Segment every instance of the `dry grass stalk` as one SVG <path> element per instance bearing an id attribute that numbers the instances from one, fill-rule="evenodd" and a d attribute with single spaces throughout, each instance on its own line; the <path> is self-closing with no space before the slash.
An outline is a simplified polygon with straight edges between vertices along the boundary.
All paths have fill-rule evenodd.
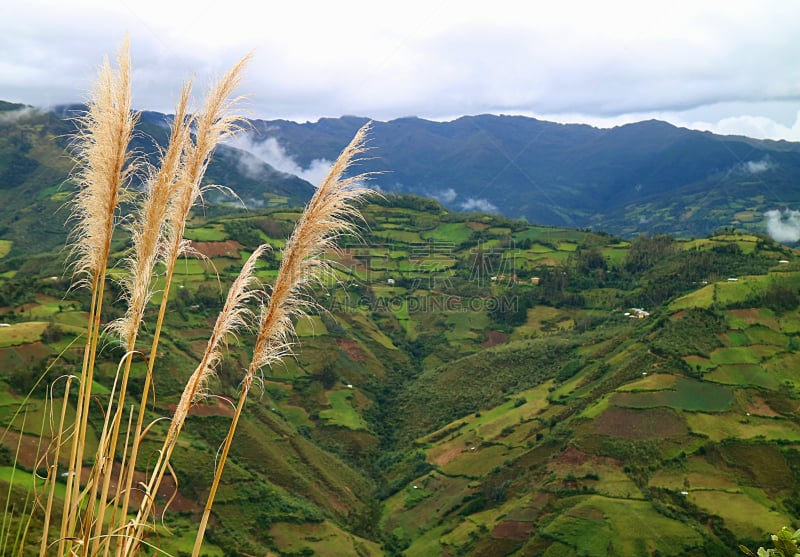
<path id="1" fill-rule="evenodd" d="M 241 60 L 215 84 L 210 89 L 202 109 L 194 118 L 195 141 L 187 146 L 182 172 L 176 194 L 171 200 L 168 216 L 168 232 L 170 239 L 169 247 L 165 255 L 165 261 L 168 268 L 174 265 L 174 260 L 184 251 L 183 233 L 189 212 L 202 196 L 201 182 L 214 151 L 219 144 L 239 131 L 241 118 L 235 113 L 243 97 L 232 97 L 242 78 L 244 69 L 251 58 L 250 54 Z"/>
<path id="2" fill-rule="evenodd" d="M 305 308 L 315 305 L 305 294 L 308 287 L 319 281 L 327 266 L 321 256 L 327 250 L 335 248 L 336 239 L 343 234 L 355 232 L 355 222 L 360 214 L 353 204 L 372 191 L 362 186 L 366 175 L 344 178 L 345 173 L 366 149 L 365 142 L 370 123 L 360 129 L 338 158 L 312 198 L 286 244 L 280 268 L 266 305 L 262 307 L 254 350 L 250 365 L 243 379 L 239 398 L 229 432 L 226 437 L 195 541 L 193 557 L 199 555 L 212 506 L 239 419 L 251 387 L 261 369 L 278 361 L 290 354 L 294 335 L 293 319 L 305 315 Z"/>
<path id="3" fill-rule="evenodd" d="M 113 323 L 108 328 L 119 335 L 126 350 L 118 403 L 120 407 L 124 404 L 129 374 L 139 329 L 142 322 L 146 305 L 153 293 L 153 282 L 155 278 L 155 267 L 163 247 L 165 223 L 169 199 L 174 193 L 176 183 L 181 170 L 182 156 L 190 137 L 190 124 L 187 116 L 191 85 L 185 84 L 177 105 L 169 142 L 158 169 L 151 169 L 143 202 L 130 227 L 132 246 L 131 254 L 125 262 L 129 272 L 122 281 L 123 299 L 126 304 L 126 315 Z M 116 503 L 120 501 L 120 513 L 124 522 L 128 506 L 138 452 L 138 441 L 131 446 L 131 463 L 121 468 L 114 498 L 113 514 L 117 513 Z M 103 462 L 112 462 L 117 448 L 121 413 L 114 413 L 114 421 L 105 455 L 97 457 Z M 137 421 L 137 430 L 132 439 L 138 439 L 144 417 L 144 407 L 148 396 L 151 376 L 147 374 Z M 103 490 L 100 501 L 105 501 L 112 477 L 111 468 L 107 466 L 94 481 L 103 476 Z M 94 544 L 99 543 L 105 513 L 102 506 L 98 513 Z M 112 404 L 108 403 L 107 416 L 111 416 Z M 127 455 L 128 447 L 126 442 L 125 449 Z"/>
<path id="4" fill-rule="evenodd" d="M 191 139 L 190 120 L 187 115 L 192 83 L 187 83 L 184 87 L 176 108 L 170 139 L 159 169 L 153 177 L 137 223 L 133 228 L 132 235 L 134 250 L 130 275 L 136 279 L 125 292 L 130 292 L 126 315 L 118 330 L 122 339 L 134 338 L 144 313 L 144 306 L 153 294 L 152 284 L 156 262 L 164 248 L 166 217 L 169 202 L 180 174 L 182 157 L 188 143 Z M 139 408 L 130 462 L 122 493 L 121 518 L 123 524 L 126 518 L 138 454 L 139 444 L 152 378 L 152 366 L 157 348 L 157 338 L 153 343 Z M 156 324 L 158 334 L 164 318 Z M 166 304 L 167 293 L 165 291 L 162 306 Z"/>
<path id="5" fill-rule="evenodd" d="M 186 245 L 182 235 L 189 212 L 202 193 L 201 183 L 211 156 L 216 147 L 227 137 L 239 130 L 236 123 L 240 118 L 234 111 L 239 99 L 231 96 L 241 80 L 243 70 L 249 59 L 248 55 L 239 62 L 211 88 L 201 111 L 188 121 L 183 120 L 190 90 L 188 86 L 184 88 L 181 104 L 176 112 L 182 119 L 174 121 L 172 141 L 168 148 L 155 182 L 156 188 L 148 198 L 133 233 L 134 251 L 130 261 L 131 277 L 127 291 L 128 312 L 115 328 L 127 342 L 127 358 L 122 372 L 118 406 L 123 405 L 136 338 L 150 290 L 150 285 L 157 256 L 161 255 L 167 267 L 165 288 L 156 329 L 160 331 L 176 262 Z M 134 435 L 132 462 L 124 481 L 120 480 L 114 501 L 121 500 L 120 528 L 124 528 L 138 453 L 139 435 Z M 110 471 L 104 475 L 99 510 L 96 521 L 92 553 L 109 538 L 100 541 L 105 517 L 105 505 L 110 487 L 111 476 Z M 112 463 L 120 428 L 121 413 L 115 412 L 106 455 L 98 457 Z M 147 381 L 149 390 L 157 344 L 155 339 L 148 363 Z M 136 432 L 141 431 L 148 392 L 144 392 Z M 196 138 L 192 141 L 190 130 L 194 125 Z M 106 416 L 112 416 L 110 405 Z"/>
<path id="6" fill-rule="evenodd" d="M 170 459 L 192 403 L 203 393 L 205 383 L 219 362 L 225 342 L 255 319 L 247 304 L 267 297 L 269 303 L 261 304 L 253 357 L 242 382 L 240 396 L 196 537 L 194 555 L 198 555 L 220 479 L 250 388 L 261 370 L 293 352 L 294 320 L 315 304 L 307 294 L 327 267 L 321 256 L 334 247 L 338 236 L 353 233 L 359 213 L 353 204 L 370 191 L 361 185 L 366 176 L 344 177 L 349 168 L 365 150 L 366 125 L 342 153 L 308 205 L 286 245 L 279 273 L 268 297 L 254 277 L 255 266 L 266 247 L 262 245 L 251 255 L 232 287 L 211 334 L 203 358 L 187 382 L 140 503 L 136 518 L 128 522 L 127 516 L 157 349 L 176 261 L 188 246 L 183 234 L 191 208 L 202 198 L 202 180 L 214 150 L 223 140 L 238 131 L 240 118 L 234 111 L 241 99 L 232 97 L 250 56 L 244 58 L 210 89 L 200 112 L 188 116 L 189 84 L 184 87 L 177 107 L 169 144 L 163 154 L 160 167 L 149 172 L 147 194 L 131 226 L 132 251 L 126 265 L 130 276 L 124 282 L 126 314 L 110 328 L 119 335 L 126 349 L 112 387 L 92 471 L 82 493 L 79 470 L 84 457 L 87 422 L 110 245 L 117 218 L 117 206 L 133 169 L 128 148 L 136 119 L 130 109 L 130 65 L 127 41 L 118 55 L 119 70 L 112 71 L 107 61 L 102 68 L 76 143 L 79 166 L 76 178 L 81 186 L 74 205 L 74 270 L 79 283 L 92 288 L 92 301 L 69 462 L 68 484 L 57 551 L 59 555 L 109 555 L 116 538 L 116 555 L 136 555 L 153 518 L 154 499 L 165 475 L 171 470 Z M 165 265 L 166 282 L 149 356 L 143 395 L 138 405 L 130 405 L 126 428 L 122 424 L 130 367 L 146 306 L 152 294 L 157 261 Z M 49 525 L 57 460 L 65 430 L 66 395 L 56 438 L 56 460 L 49 469 L 47 519 Z M 119 442 L 123 444 L 116 491 L 111 493 L 113 465 Z M 47 525 L 41 547 L 41 556 L 56 544 L 47 540 Z"/>
<path id="7" fill-rule="evenodd" d="M 117 219 L 117 205 L 134 168 L 127 150 L 136 120 L 131 111 L 129 54 L 127 41 L 118 55 L 119 70 L 113 71 L 107 61 L 102 67 L 86 113 L 78 122 L 81 129 L 76 139 L 78 193 L 74 202 L 73 267 L 78 284 L 92 287 L 92 301 L 75 428 L 70 456 L 68 488 L 59 540 L 58 554 L 95 554 L 111 549 L 110 538 L 117 535 L 125 525 L 157 347 L 176 259 L 187 248 L 183 233 L 190 210 L 202 194 L 201 183 L 211 155 L 220 142 L 238 130 L 239 117 L 232 112 L 239 100 L 231 95 L 241 80 L 242 71 L 250 57 L 246 57 L 211 88 L 202 110 L 192 117 L 188 117 L 189 84 L 184 87 L 177 109 L 169 145 L 164 153 L 159 170 L 151 170 L 146 197 L 130 228 L 133 248 L 127 263 L 129 275 L 123 282 L 127 310 L 124 318 L 112 324 L 111 329 L 121 337 L 126 351 L 115 379 L 90 479 L 82 496 L 77 473 L 83 460 L 90 395 L 100 327 L 100 317 L 110 245 Z M 123 448 L 124 460 L 112 500 L 112 519 L 109 524 L 105 517 L 112 481 L 113 463 L 121 431 L 122 408 L 125 403 L 131 361 L 146 305 L 153 292 L 154 268 L 160 258 L 167 266 L 167 280 L 150 355 L 142 400 L 138 408 L 136 427 L 128 426 Z M 82 533 L 78 539 L 73 535 L 80 519 Z M 191 129 L 196 131 L 196 140 L 192 142 Z"/>
<path id="8" fill-rule="evenodd" d="M 235 335 L 251 321 L 252 313 L 246 305 L 259 294 L 253 287 L 260 285 L 254 276 L 256 263 L 268 247 L 262 244 L 248 259 L 237 278 L 229 289 L 226 301 L 217 319 L 202 360 L 187 382 L 172 419 L 171 425 L 164 441 L 156 464 L 151 473 L 151 478 L 144 490 L 144 495 L 136 518 L 133 522 L 126 537 L 124 555 L 131 555 L 139 542 L 152 511 L 154 500 L 168 467 L 169 461 L 191 406 L 203 393 L 208 380 L 213 374 L 222 357 L 222 349 L 230 335 Z"/>
<path id="9" fill-rule="evenodd" d="M 73 219 L 76 223 L 73 234 L 74 271 L 79 284 L 88 285 L 93 292 L 87 334 L 87 341 L 79 390 L 78 405 L 69 462 L 67 486 L 58 553 L 63 554 L 66 541 L 75 529 L 79 503 L 79 471 L 83 458 L 90 397 L 109 251 L 116 221 L 118 203 L 135 165 L 131 164 L 128 148 L 133 132 L 136 119 L 131 110 L 131 74 L 129 48 L 127 40 L 117 55 L 118 70 L 113 71 L 107 59 L 101 68 L 85 114 L 78 122 L 82 130 L 74 142 L 78 170 L 74 177 L 80 188 L 73 204 Z"/>
<path id="10" fill-rule="evenodd" d="M 181 164 L 165 216 L 165 234 L 163 247 L 160 251 L 166 270 L 165 284 L 149 358 L 144 391 L 134 439 L 138 441 L 141 431 L 143 413 L 146 405 L 153 368 L 177 258 L 185 252 L 188 244 L 183 238 L 185 227 L 190 211 L 202 197 L 201 184 L 212 154 L 220 143 L 240 130 L 237 110 L 242 98 L 232 96 L 243 77 L 244 70 L 252 55 L 247 55 L 236 64 L 220 79 L 210 87 L 201 110 L 191 118 L 187 127 L 193 127 L 195 132 L 194 141 L 190 135 L 183 145 Z M 126 483 L 127 488 L 123 498 L 121 520 L 126 520 L 133 468 Z M 135 466 L 137 449 L 132 458 Z"/>

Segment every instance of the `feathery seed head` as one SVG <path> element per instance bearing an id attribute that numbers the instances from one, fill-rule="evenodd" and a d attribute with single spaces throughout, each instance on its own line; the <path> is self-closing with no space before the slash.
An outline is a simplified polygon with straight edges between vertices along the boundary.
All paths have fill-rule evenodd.
<path id="1" fill-rule="evenodd" d="M 194 139 L 187 141 L 175 194 L 171 200 L 168 215 L 169 232 L 173 247 L 169 257 L 177 257 L 180 253 L 180 239 L 183 235 L 186 220 L 191 209 L 202 196 L 201 184 L 213 152 L 220 143 L 240 130 L 241 117 L 236 112 L 244 97 L 231 96 L 242 80 L 244 68 L 253 55 L 247 55 L 235 65 L 218 81 L 211 86 L 207 94 L 202 109 L 192 117 L 191 126 L 194 132 Z"/>
<path id="2" fill-rule="evenodd" d="M 247 303 L 258 297 L 261 285 L 254 273 L 257 261 L 270 246 L 261 245 L 250 256 L 230 288 L 224 305 L 218 317 L 207 344 L 203 359 L 190 378 L 185 387 L 179 404 L 176 410 L 173 422 L 181 425 L 191 405 L 203 393 L 208 380 L 214 373 L 216 367 L 222 356 L 222 349 L 229 338 L 250 325 L 253 317 L 252 311 L 247 307 Z"/>
<path id="3" fill-rule="evenodd" d="M 244 381 L 244 387 L 248 388 L 258 370 L 290 354 L 294 332 L 293 320 L 305 314 L 306 308 L 315 304 L 305 293 L 310 285 L 318 281 L 328 265 L 321 257 L 327 250 L 334 249 L 336 239 L 343 234 L 355 232 L 355 220 L 361 216 L 354 204 L 373 191 L 362 185 L 369 176 L 365 174 L 344 178 L 345 173 L 367 149 L 365 142 L 370 123 L 361 128 L 333 165 L 312 198 L 286 244 L 279 272 L 271 289 L 267 305 L 262 309 L 259 330 L 250 367 Z"/>
<path id="4" fill-rule="evenodd" d="M 91 282 L 105 265 L 115 224 L 116 210 L 121 195 L 135 169 L 135 165 L 131 163 L 128 148 L 137 117 L 131 112 L 131 94 L 129 50 L 127 40 L 117 55 L 118 69 L 113 71 L 107 59 L 100 68 L 97 81 L 91 91 L 86 112 L 76 120 L 79 129 L 72 145 L 76 160 L 76 169 L 73 176 L 78 185 L 78 191 L 72 203 L 72 220 L 77 221 L 72 235 L 73 270 L 76 276 L 81 277 L 83 282 Z"/>
<path id="5" fill-rule="evenodd" d="M 153 292 L 152 286 L 155 265 L 165 249 L 166 220 L 170 199 L 175 193 L 176 182 L 181 171 L 182 156 L 190 139 L 190 123 L 187 115 L 191 83 L 187 83 L 184 87 L 176 109 L 169 143 L 161 158 L 161 162 L 158 168 L 150 167 L 143 200 L 129 228 L 132 241 L 132 250 L 125 263 L 128 269 L 128 275 L 122 279 L 123 295 L 127 307 L 125 316 L 111 324 L 110 329 L 118 334 L 129 349 L 141 323 L 145 307 Z"/>

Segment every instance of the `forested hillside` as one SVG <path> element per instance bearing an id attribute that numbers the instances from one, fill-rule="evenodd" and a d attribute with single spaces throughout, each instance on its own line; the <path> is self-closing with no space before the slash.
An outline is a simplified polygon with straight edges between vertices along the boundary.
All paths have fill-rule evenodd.
<path id="1" fill-rule="evenodd" d="M 389 196 L 366 204 L 362 239 L 341 238 L 339 252 L 327 256 L 336 266 L 314 297 L 326 310 L 297 324 L 297 357 L 269 368 L 239 427 L 203 551 L 209 554 L 345 555 L 732 555 L 739 542 L 757 548 L 767 533 L 797 522 L 800 481 L 797 358 L 800 270 L 795 252 L 763 236 L 729 231 L 703 239 L 683 240 L 660 234 L 629 239 L 586 231 L 533 225 L 491 214 L 450 212 L 429 198 Z M 83 290 L 69 290 L 61 251 L 15 250 L 9 238 L 0 265 L 0 417 L 4 426 L 3 493 L 16 455 L 18 470 L 11 501 L 21 510 L 26 492 L 18 477 L 37 467 L 36 452 L 48 409 L 47 390 L 81 365 L 81 332 L 91 300 Z M 244 211 L 230 206 L 210 209 L 192 220 L 186 234 L 201 257 L 180 262 L 155 378 L 156 394 L 149 418 L 171 415 L 181 387 L 202 353 L 224 293 L 246 257 L 263 241 L 273 246 L 258 265 L 257 276 L 268 285 L 275 278 L 285 240 L 301 213 L 290 207 Z M 153 544 L 177 555 L 190 551 L 194 529 L 253 340 L 244 333 L 227 351 L 218 376 L 208 387 L 214 396 L 195 406 L 172 462 L 179 486 Z M 109 340 L 101 351 L 95 394 L 100 401 L 109 395 L 121 351 Z M 156 420 L 144 446 L 143 475 L 168 424 Z M 106 321 L 121 314 L 116 286 L 107 295 Z M 140 391 L 145 362 L 134 359 L 131 397 Z M 124 256 L 128 240 L 121 236 L 115 245 L 115 261 Z M 155 307 L 145 317 L 146 324 L 155 320 Z"/>

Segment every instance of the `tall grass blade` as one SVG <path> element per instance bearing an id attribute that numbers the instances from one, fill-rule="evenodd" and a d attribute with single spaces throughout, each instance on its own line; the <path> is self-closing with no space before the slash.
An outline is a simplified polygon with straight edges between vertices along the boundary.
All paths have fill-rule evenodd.
<path id="1" fill-rule="evenodd" d="M 252 384 L 263 367 L 269 366 L 290 354 L 294 332 L 293 319 L 305 314 L 305 308 L 315 303 L 303 294 L 308 287 L 319 281 L 327 266 L 321 256 L 326 250 L 334 248 L 336 239 L 342 234 L 355 232 L 355 221 L 360 215 L 353 204 L 372 191 L 362 186 L 367 175 L 344 178 L 345 173 L 366 149 L 365 142 L 370 123 L 359 130 L 338 158 L 312 198 L 286 244 L 278 274 L 272 287 L 267 305 L 262 308 L 258 332 L 251 362 L 242 382 L 240 394 L 229 431 L 226 437 L 198 530 L 192 555 L 199 555 L 216 493 L 239 420 Z"/>
<path id="2" fill-rule="evenodd" d="M 75 256 L 73 268 L 78 284 L 87 284 L 92 290 L 92 299 L 83 369 L 81 375 L 73 442 L 70 453 L 69 471 L 58 553 L 62 555 L 77 522 L 80 467 L 83 459 L 90 398 L 99 332 L 100 318 L 110 246 L 116 223 L 119 200 L 135 167 L 131 162 L 128 149 L 136 120 L 131 108 L 131 73 L 128 41 L 126 39 L 117 56 L 118 70 L 112 70 L 108 60 L 104 61 L 93 89 L 86 114 L 78 120 L 81 130 L 76 138 L 77 172 L 75 176 L 79 189 L 74 201 L 72 218 L 76 223 L 73 233 L 72 251 Z"/>
<path id="3" fill-rule="evenodd" d="M 247 303 L 257 296 L 257 291 L 253 287 L 259 285 L 254 275 L 256 263 L 269 246 L 262 245 L 253 252 L 230 288 L 224 306 L 218 317 L 201 361 L 187 382 L 176 409 L 170 426 L 144 494 L 137 516 L 132 525 L 123 555 L 130 555 L 143 534 L 143 530 L 151 514 L 154 501 L 166 472 L 169 466 L 169 462 L 191 406 L 202 393 L 207 380 L 214 371 L 222 356 L 222 348 L 229 337 L 236 334 L 247 325 L 252 313 L 247 307 Z"/>

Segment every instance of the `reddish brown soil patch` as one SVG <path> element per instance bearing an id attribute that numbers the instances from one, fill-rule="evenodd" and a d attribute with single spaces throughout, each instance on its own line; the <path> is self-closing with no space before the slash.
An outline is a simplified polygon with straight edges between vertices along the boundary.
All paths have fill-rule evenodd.
<path id="1" fill-rule="evenodd" d="M 18 464 L 27 469 L 42 468 L 46 466 L 43 455 L 51 441 L 50 437 L 41 439 L 36 436 L 23 434 L 20 442 L 20 435 L 17 431 L 7 430 L 3 443 L 16 457 Z M 173 511 L 199 511 L 203 508 L 200 504 L 177 493 L 174 478 L 165 475 L 158 493 L 158 502 L 171 501 L 168 508 Z M 136 472 L 134 479 L 134 487 L 131 494 L 131 506 L 138 505 L 142 499 L 142 491 L 136 487 L 147 483 L 148 478 L 144 472 Z M 119 475 L 119 464 L 114 462 L 114 469 L 111 484 L 112 491 L 116 489 L 116 479 Z M 85 484 L 91 471 L 91 467 L 86 466 L 81 469 L 81 481 Z M 155 510 L 160 513 L 163 509 L 163 505 L 159 504 Z M 37 484 L 40 489 L 43 482 L 40 480 Z"/>
<path id="2" fill-rule="evenodd" d="M 355 252 L 350 250 L 345 249 L 340 251 L 327 251 L 325 257 L 328 259 L 337 260 L 342 267 L 354 271 L 359 271 L 364 272 L 367 268 L 363 258 L 355 256 Z"/>
<path id="3" fill-rule="evenodd" d="M 621 408 L 610 408 L 594 421 L 595 430 L 600 434 L 638 440 L 642 439 L 659 438 L 687 435 L 689 431 L 684 420 L 672 412 L 662 409 L 636 410 Z"/>
<path id="4" fill-rule="evenodd" d="M 733 309 L 727 310 L 730 314 L 741 319 L 748 320 L 757 320 L 761 317 L 758 309 L 750 308 L 745 309 Z"/>
<path id="5" fill-rule="evenodd" d="M 480 231 L 487 229 L 490 225 L 488 224 L 475 221 L 466 221 L 466 226 L 473 230 Z"/>
<path id="6" fill-rule="evenodd" d="M 481 346 L 488 348 L 502 344 L 504 344 L 508 342 L 509 335 L 508 334 L 496 331 L 488 331 L 488 338 L 485 342 L 481 343 Z"/>
<path id="7" fill-rule="evenodd" d="M 458 446 L 449 449 L 439 454 L 430 454 L 430 462 L 435 465 L 439 466 L 443 466 L 445 465 L 457 457 L 463 452 L 464 452 L 462 448 Z"/>
<path id="8" fill-rule="evenodd" d="M 235 240 L 225 240 L 227 241 L 205 242 L 201 242 L 191 241 L 191 247 L 196 251 L 209 258 L 218 257 L 226 257 L 239 258 L 239 251 L 245 247 Z"/>
<path id="9" fill-rule="evenodd" d="M 780 327 L 774 317 L 763 317 L 761 314 L 759 309 L 753 308 L 748 309 L 735 309 L 727 310 L 730 314 L 744 321 L 749 324 L 760 323 L 774 330 L 780 330 Z"/>
<path id="10" fill-rule="evenodd" d="M 773 410 L 761 396 L 754 396 L 752 400 L 748 401 L 746 407 L 747 412 L 755 415 L 769 417 L 778 417 L 780 414 Z"/>
<path id="11" fill-rule="evenodd" d="M 590 456 L 571 445 L 554 459 L 560 464 L 581 465 L 590 460 Z"/>
<path id="12" fill-rule="evenodd" d="M 36 436 L 28 435 L 22 435 L 21 442 L 19 433 L 13 430 L 9 430 L 5 432 L 3 443 L 10 451 L 12 455 L 17 455 L 16 461 L 25 468 L 32 469 L 38 465 L 39 458 L 38 457 L 51 440 L 48 438 L 41 440 Z"/>
<path id="13" fill-rule="evenodd" d="M 535 528 L 534 524 L 529 522 L 511 521 L 505 521 L 500 523 L 492 530 L 491 535 L 494 538 L 501 538 L 522 541 L 527 540 L 530 536 L 530 534 Z"/>
<path id="14" fill-rule="evenodd" d="M 552 464 L 548 465 L 548 469 L 557 473 L 561 477 L 565 476 L 569 477 L 570 472 L 576 475 L 583 475 L 599 466 L 604 466 L 620 468 L 624 465 L 622 462 L 616 459 L 609 457 L 588 454 L 572 446 L 570 446 L 552 460 Z M 573 480 L 564 479 L 563 487 L 574 489 L 579 488 L 579 484 Z"/>
<path id="15" fill-rule="evenodd" d="M 345 352 L 349 359 L 358 362 L 366 360 L 366 355 L 358 344 L 353 339 L 337 338 L 336 341 L 337 345 Z"/>
<path id="16" fill-rule="evenodd" d="M 37 341 L 38 342 L 29 343 L 17 346 L 15 348 L 19 356 L 25 361 L 38 361 L 48 356 L 54 352 L 41 342 Z"/>

